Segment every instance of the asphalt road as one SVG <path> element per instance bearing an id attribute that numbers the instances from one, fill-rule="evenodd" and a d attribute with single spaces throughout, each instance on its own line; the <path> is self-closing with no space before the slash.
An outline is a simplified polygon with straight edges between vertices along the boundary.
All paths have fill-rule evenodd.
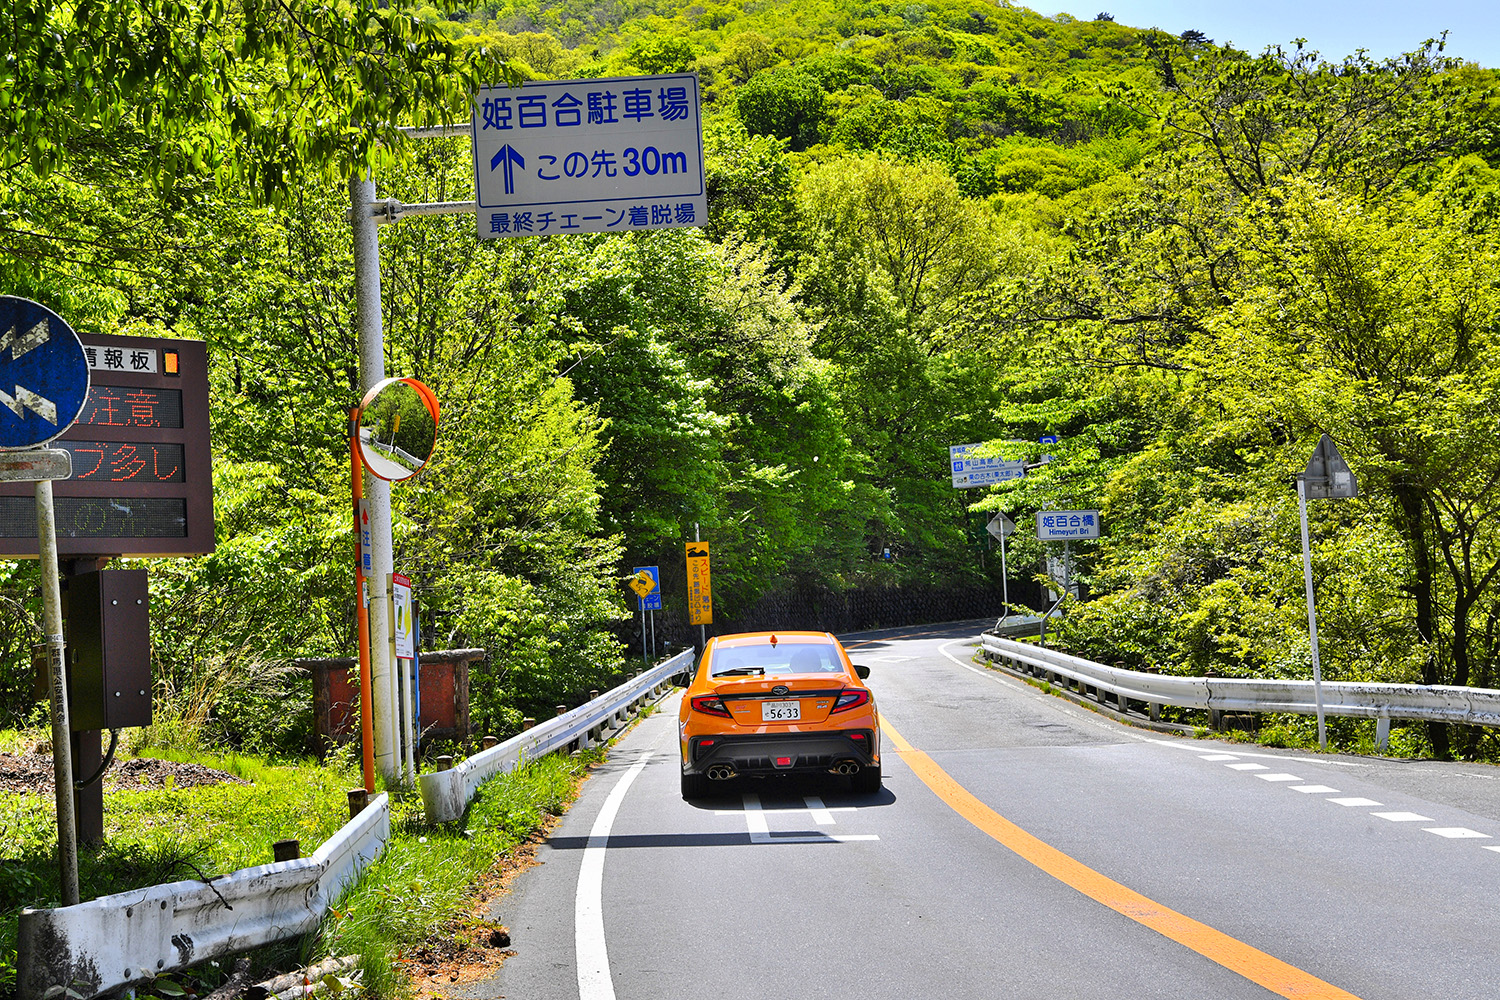
<path id="1" fill-rule="evenodd" d="M 1500 771 L 1479 767 L 1303 754 L 1162 735 L 1124 726 L 970 662 L 979 623 L 845 636 L 854 661 L 867 664 L 883 720 L 885 789 L 877 796 L 855 796 L 841 779 L 734 783 L 719 797 L 689 805 L 678 794 L 675 696 L 617 745 L 511 894 L 496 904 L 494 917 L 510 926 L 516 953 L 495 976 L 465 992 L 475 1000 L 702 1000 L 706 998 L 1261 998 L 1275 996 L 1385 1000 L 1496 998 L 1500 988 L 1493 952 L 1500 923 Z"/>

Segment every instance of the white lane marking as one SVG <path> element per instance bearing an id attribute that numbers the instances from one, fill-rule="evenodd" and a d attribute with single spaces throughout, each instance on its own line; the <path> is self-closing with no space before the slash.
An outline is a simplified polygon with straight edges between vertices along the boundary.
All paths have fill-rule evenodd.
<path id="1" fill-rule="evenodd" d="M 1380 806 L 1382 803 L 1367 798 L 1359 797 L 1348 797 L 1344 798 L 1332 798 L 1325 800 L 1339 805 L 1349 807 L 1359 807 Z"/>
<path id="2" fill-rule="evenodd" d="M 1490 835 L 1462 827 L 1449 827 L 1445 828 L 1424 828 L 1424 832 L 1431 833 L 1449 839 L 1491 839 Z"/>
<path id="3" fill-rule="evenodd" d="M 1303 793 L 1326 794 L 1337 794 L 1339 790 L 1326 785 L 1316 784 L 1310 784 L 1308 785 L 1292 786 L 1292 790 Z"/>
<path id="4" fill-rule="evenodd" d="M 1214 762 L 1240 759 L 1238 755 L 1223 753 L 1211 753 L 1209 754 L 1199 754 L 1200 759 Z"/>
<path id="5" fill-rule="evenodd" d="M 874 841 L 880 840 L 878 835 L 825 834 L 820 832 L 811 834 L 797 833 L 771 833 L 759 796 L 754 793 L 745 793 L 742 798 L 745 818 L 751 842 L 757 844 L 782 844 Z"/>
<path id="6" fill-rule="evenodd" d="M 1267 774 L 1255 774 L 1257 778 L 1270 782 L 1293 782 L 1302 781 L 1301 777 L 1285 773 L 1271 773 Z"/>
<path id="7" fill-rule="evenodd" d="M 1247 771 L 1268 770 L 1268 766 L 1260 764 L 1247 762 L 1233 763 L 1224 765 L 1225 767 L 1239 771 Z"/>
<path id="8" fill-rule="evenodd" d="M 1483 849 L 1496 852 L 1500 852 L 1500 846 L 1486 845 L 1482 847 Z"/>
<path id="9" fill-rule="evenodd" d="M 871 658 L 874 662 L 896 663 L 908 662 L 917 658 L 913 656 L 897 655 L 884 655 Z"/>
<path id="10" fill-rule="evenodd" d="M 836 821 L 831 813 L 819 797 L 803 797 L 815 825 L 834 825 Z"/>
<path id="11" fill-rule="evenodd" d="M 1287 762 L 1317 764 L 1329 766 L 1358 767 L 1373 766 L 1363 762 L 1344 761 L 1322 758 L 1313 758 L 1237 750 L 1230 756 L 1272 759 Z M 1204 748 L 1203 741 L 1185 739 L 1169 740 L 1152 737 L 1137 737 L 1144 741 L 1167 747 L 1201 753 Z"/>
<path id="12" fill-rule="evenodd" d="M 575 949 L 580 1000 L 615 1000 L 606 944 L 602 912 L 603 874 L 606 849 L 612 825 L 628 789 L 654 754 L 648 750 L 620 779 L 607 797 L 593 825 L 582 858 L 575 903 Z"/>
<path id="13" fill-rule="evenodd" d="M 1375 812 L 1370 815 L 1393 822 L 1433 822 L 1432 818 L 1408 811 L 1395 811 L 1391 812 Z"/>

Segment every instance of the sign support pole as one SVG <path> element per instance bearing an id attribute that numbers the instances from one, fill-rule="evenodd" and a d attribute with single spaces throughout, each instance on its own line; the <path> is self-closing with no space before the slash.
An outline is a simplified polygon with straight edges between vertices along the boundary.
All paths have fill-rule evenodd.
<path id="1" fill-rule="evenodd" d="M 1321 749 L 1327 750 L 1324 708 L 1321 686 L 1321 673 L 1315 609 L 1314 589 L 1310 558 L 1309 532 L 1306 501 L 1306 484 L 1304 476 L 1298 476 L 1297 485 L 1303 558 L 1304 577 L 1309 627 L 1316 706 L 1318 740 Z"/>
<path id="2" fill-rule="evenodd" d="M 59 868 L 62 904 L 69 907 L 80 902 L 69 713 L 64 671 L 65 649 L 52 481 L 38 480 L 35 487 L 40 563 L 43 579 L 43 600 L 47 653 L 56 800 L 56 815 L 59 843 Z"/>
<path id="3" fill-rule="evenodd" d="M 647 612 L 644 598 L 640 598 L 638 602 L 641 606 L 642 638 L 642 647 L 643 663 L 649 663 L 647 631 Z"/>
<path id="4" fill-rule="evenodd" d="M 1008 599 L 1008 576 L 1006 564 L 1006 537 L 1002 534 L 1000 538 L 1000 548 L 1002 568 L 1002 606 L 1004 610 L 1004 616 L 1009 618 L 1010 610 Z"/>
<path id="5" fill-rule="evenodd" d="M 390 485 L 374 475 L 366 484 L 373 556 L 370 575 L 369 636 L 374 747 L 377 769 L 388 785 L 398 783 L 400 774 L 398 734 L 395 725 L 395 690 L 391 665 L 387 578 L 393 570 Z M 360 369 L 362 388 L 366 393 L 384 378 L 383 330 L 378 232 L 370 207 L 376 192 L 372 175 L 354 173 L 349 182 L 351 205 L 349 218 L 352 227 Z"/>

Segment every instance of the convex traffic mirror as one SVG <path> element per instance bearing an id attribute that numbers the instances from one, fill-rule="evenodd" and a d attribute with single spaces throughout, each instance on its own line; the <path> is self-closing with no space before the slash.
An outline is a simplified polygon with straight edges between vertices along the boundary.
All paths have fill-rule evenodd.
<path id="1" fill-rule="evenodd" d="M 439 418 L 439 404 L 431 390 L 415 378 L 391 378 L 379 382 L 370 389 L 361 402 L 357 420 L 358 448 L 366 468 L 380 479 L 394 481 L 406 479 L 421 471 L 432 455 Z"/>

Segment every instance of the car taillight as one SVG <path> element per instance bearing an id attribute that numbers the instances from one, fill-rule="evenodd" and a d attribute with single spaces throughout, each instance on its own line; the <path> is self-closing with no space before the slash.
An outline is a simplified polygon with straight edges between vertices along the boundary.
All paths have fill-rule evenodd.
<path id="1" fill-rule="evenodd" d="M 841 693 L 833 708 L 831 713 L 837 713 L 850 710 L 866 704 L 870 701 L 870 694 L 867 690 L 859 689 L 850 689 Z"/>
<path id="2" fill-rule="evenodd" d="M 692 698 L 690 703 L 693 710 L 703 713 L 728 718 L 732 716 L 720 698 L 715 695 L 700 695 Z"/>

